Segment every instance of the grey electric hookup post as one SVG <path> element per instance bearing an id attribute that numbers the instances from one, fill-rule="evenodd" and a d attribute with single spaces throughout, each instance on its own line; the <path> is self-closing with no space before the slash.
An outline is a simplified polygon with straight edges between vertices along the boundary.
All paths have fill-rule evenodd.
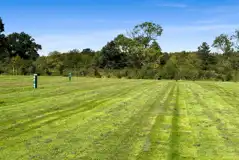
<path id="1" fill-rule="evenodd" d="M 36 74 L 34 74 L 33 79 L 33 87 L 35 90 L 38 86 L 38 75 Z"/>
<path id="2" fill-rule="evenodd" d="M 68 78 L 69 76 L 69 81 L 71 81 L 72 75 L 72 73 L 69 73 Z"/>

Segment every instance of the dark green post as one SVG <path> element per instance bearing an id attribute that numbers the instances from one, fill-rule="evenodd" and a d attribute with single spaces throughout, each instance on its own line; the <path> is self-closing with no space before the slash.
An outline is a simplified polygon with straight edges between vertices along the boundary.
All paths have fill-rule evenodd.
<path id="1" fill-rule="evenodd" d="M 33 86 L 35 90 L 38 86 L 37 82 L 38 84 L 38 79 L 37 74 L 34 74 L 33 81 Z"/>
<path id="2" fill-rule="evenodd" d="M 71 81 L 72 75 L 72 73 L 69 73 L 69 74 L 68 78 L 69 76 L 69 81 Z"/>

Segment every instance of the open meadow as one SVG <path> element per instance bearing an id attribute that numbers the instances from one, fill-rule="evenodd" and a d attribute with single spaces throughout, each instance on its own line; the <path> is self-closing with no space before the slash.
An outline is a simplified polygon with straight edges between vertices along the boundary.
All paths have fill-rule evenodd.
<path id="1" fill-rule="evenodd" d="M 189 81 L 168 81 L 86 78 L 73 77 L 70 83 L 67 77 L 47 77 L 39 76 L 39 89 L 33 89 L 33 76 L 0 76 L 0 160 L 7 160 L 27 159 L 38 160 L 42 159 L 47 160 L 79 159 L 88 160 L 94 159 L 103 160 L 161 160 L 182 159 L 191 160 L 195 159 L 204 160 L 239 160 L 239 83 L 229 82 Z"/>

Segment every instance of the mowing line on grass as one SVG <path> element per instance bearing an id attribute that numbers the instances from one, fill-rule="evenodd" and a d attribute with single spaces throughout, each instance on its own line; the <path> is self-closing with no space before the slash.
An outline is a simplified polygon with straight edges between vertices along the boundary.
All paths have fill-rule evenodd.
<path id="1" fill-rule="evenodd" d="M 177 82 L 176 93 L 176 100 L 173 110 L 172 127 L 171 131 L 170 142 L 170 150 L 168 158 L 169 160 L 178 159 L 179 159 L 180 155 L 179 150 L 179 135 L 180 137 L 179 127 L 178 122 L 179 124 L 179 108 L 180 110 L 179 103 L 179 87 Z"/>
<path id="2" fill-rule="evenodd" d="M 147 85 L 142 85 L 143 83 L 140 85 L 145 87 L 143 88 L 147 88 Z M 130 96 L 129 92 L 127 93 L 127 89 L 125 92 L 125 94 L 126 94 L 129 94 Z M 137 89 L 133 92 L 136 92 L 137 94 Z M 137 95 L 138 94 L 134 95 L 137 96 Z M 139 89 L 140 91 L 140 88 Z M 131 88 L 131 90 L 132 90 L 132 89 Z M 116 91 L 116 93 L 117 93 L 117 92 Z M 132 99 L 132 96 L 131 97 Z M 86 125 L 87 125 L 87 124 L 86 123 Z M 88 125 L 89 125 L 89 124 L 88 123 Z"/>
<path id="3" fill-rule="evenodd" d="M 145 151 L 143 147 L 140 153 L 138 153 L 137 159 L 155 159 L 156 157 L 160 159 L 165 159 L 167 155 L 167 153 L 169 146 L 169 130 L 171 126 L 168 127 L 167 122 L 171 123 L 171 118 L 170 103 L 172 103 L 175 87 L 175 83 L 173 83 L 173 85 L 168 91 L 165 95 L 165 99 L 164 97 L 163 100 L 160 104 L 156 104 L 154 112 L 155 112 L 156 116 L 156 117 L 152 126 L 149 132 L 145 138 L 146 141 L 149 140 L 151 144 L 147 151 Z M 166 128 L 164 127 L 166 124 Z"/>
<path id="4" fill-rule="evenodd" d="M 22 121 L 21 120 L 21 119 L 25 119 L 25 115 L 29 112 L 32 114 L 28 116 L 28 119 L 33 120 L 31 119 L 36 117 L 36 116 L 41 114 L 45 115 L 46 113 L 49 114 L 49 112 L 58 112 L 62 109 L 64 108 L 66 109 L 70 109 L 73 107 L 65 107 L 65 105 L 67 106 L 71 105 L 69 103 L 78 103 L 82 101 L 83 99 L 83 102 L 87 100 L 87 99 L 91 99 L 100 95 L 101 96 L 106 95 L 114 90 L 115 91 L 119 91 L 123 89 L 124 89 L 130 90 L 136 86 L 138 85 L 136 84 L 135 84 L 131 86 L 130 87 L 126 86 L 121 86 L 120 89 L 116 89 L 112 88 L 112 90 L 110 90 L 111 88 L 109 87 L 104 90 L 100 89 L 97 89 L 93 92 L 89 92 L 81 93 L 81 91 L 75 93 L 75 94 L 73 97 L 69 92 L 67 97 L 63 96 L 57 96 L 56 95 L 55 100 L 52 101 L 51 97 L 48 101 L 48 107 L 50 105 L 54 105 L 49 108 L 44 107 L 43 111 L 38 109 L 43 107 L 44 106 L 38 107 L 41 104 L 34 102 L 34 104 L 28 106 L 32 108 L 31 110 L 27 110 L 20 113 L 16 111 L 12 120 Z M 5 115 L 7 119 L 7 121 L 5 122 L 2 116 L 1 119 L 1 124 L 6 126 L 6 122 L 11 122 L 11 118 L 9 117 L 15 112 L 9 112 L 10 114 L 9 116 L 5 111 L 3 115 L 1 116 Z M 89 93 L 93 93 L 92 95 L 88 96 L 80 97 L 80 96 L 91 94 Z M 25 104 L 20 104 L 22 105 L 18 106 L 20 108 L 25 106 Z M 44 104 L 45 104 L 45 102 L 41 100 L 37 100 L 40 102 Z M 33 107 L 37 109 L 36 110 L 35 112 L 32 112 Z M 51 101 L 49 101 L 50 99 L 53 103 L 54 104 L 49 103 Z M 2 113 L 6 110 L 1 110 Z M 57 100 L 58 99 L 61 101 L 57 102 Z M 73 100 L 69 102 L 68 103 L 69 100 Z M 21 113 L 23 114 L 21 117 Z M 65 101 L 62 100 L 66 99 L 65 100 Z M 56 111 L 54 110 L 57 109 Z"/>
<path id="5" fill-rule="evenodd" d="M 112 128 L 117 127 L 119 126 L 115 124 L 119 123 L 118 122 L 122 123 L 122 120 L 127 120 L 127 117 L 122 117 L 122 116 L 126 115 L 122 113 L 126 113 L 135 112 L 135 109 L 131 107 L 131 108 L 128 108 L 128 107 L 131 103 L 133 104 L 137 103 L 136 98 L 140 98 L 141 96 L 145 95 L 144 92 L 137 92 L 137 90 L 132 92 L 132 94 L 135 93 L 134 96 L 130 96 L 130 98 L 124 100 L 130 102 L 126 106 L 122 106 L 120 102 L 114 105 L 119 109 L 116 109 L 115 107 L 114 111 L 118 113 L 122 112 L 120 117 L 116 117 L 113 115 L 107 114 L 103 116 L 104 111 L 103 109 L 99 115 L 92 113 L 91 114 L 95 115 L 94 119 L 91 119 L 93 120 L 83 125 L 87 126 L 91 126 L 92 127 L 88 127 L 83 130 L 82 131 L 82 126 L 84 129 L 84 126 L 80 125 L 78 129 L 76 129 L 83 133 L 90 136 L 87 139 L 87 144 L 81 145 L 81 148 L 74 154 L 79 156 L 79 151 L 80 153 L 80 157 L 84 159 L 86 159 L 92 156 L 92 155 L 96 155 L 99 151 L 94 150 L 93 144 L 92 144 L 96 139 L 102 135 L 107 135 L 108 129 L 111 131 L 115 130 Z M 100 123 L 98 124 L 95 123 L 96 117 L 97 115 Z M 151 87 L 144 86 L 144 88 L 148 90 L 151 89 L 152 91 Z M 95 154 L 93 154 L 88 153 L 91 152 L 93 148 Z M 67 143 L 66 143 L 68 147 L 71 144 Z M 108 154 L 104 153 L 105 157 Z M 108 143 L 104 145 L 109 145 Z M 145 91 L 141 89 L 143 88 L 140 89 L 143 91 Z M 129 109 L 125 110 L 126 108 Z M 102 148 L 103 146 L 99 147 Z"/>
<path id="6" fill-rule="evenodd" d="M 119 129 L 119 133 L 123 133 L 123 136 L 120 136 L 120 140 L 118 145 L 116 144 L 114 151 L 115 152 L 117 157 L 120 157 L 120 159 L 130 158 L 134 159 L 139 153 L 140 151 L 145 150 L 145 140 L 147 140 L 148 135 L 151 130 L 152 126 L 154 125 L 157 114 L 155 114 L 155 110 L 157 106 L 158 107 L 159 103 L 166 94 L 167 96 L 168 89 L 172 87 L 172 83 L 167 85 L 165 83 L 165 86 L 159 90 L 155 89 L 147 92 L 152 93 L 148 99 L 147 102 L 143 102 L 144 104 L 142 108 L 138 113 L 134 115 L 123 125 L 121 129 Z M 157 92 L 151 92 L 155 90 Z M 123 155 L 127 155 L 127 157 L 125 156 L 121 156 Z M 151 143 L 149 139 L 148 139 L 150 144 Z"/>
<path id="7" fill-rule="evenodd" d="M 48 112 L 51 110 L 47 110 L 43 113 L 39 112 L 36 114 L 43 114 L 48 113 L 47 115 L 32 119 L 29 119 L 28 121 L 18 124 L 15 125 L 9 128 L 2 130 L 0 130 L 1 135 L 0 139 L 5 139 L 7 135 L 7 137 L 11 136 L 11 137 L 27 132 L 40 127 L 41 126 L 46 124 L 51 123 L 59 119 L 61 119 L 65 117 L 73 115 L 78 113 L 83 112 L 92 108 L 88 108 L 84 107 L 84 105 L 90 104 L 96 100 L 94 99 L 98 99 L 98 98 L 103 95 L 97 95 L 99 96 L 94 98 L 92 97 L 88 97 L 89 101 L 86 100 L 86 99 L 81 103 L 79 104 L 80 99 L 78 99 L 72 103 L 74 103 L 73 106 L 71 101 L 69 104 L 65 104 L 62 107 L 63 110 L 55 111 L 54 111 L 51 113 Z M 96 107 L 108 101 L 109 99 L 109 97 L 115 96 L 119 96 L 120 94 L 124 94 L 128 93 L 127 91 L 131 90 L 136 86 L 130 87 L 122 92 L 114 92 L 106 97 L 97 102 L 94 107 Z M 44 120 L 43 123 L 39 123 L 39 121 L 41 121 L 44 119 L 49 119 L 47 118 L 52 118 L 48 121 Z M 71 107 L 64 108 L 65 105 L 71 105 Z M 23 130 L 17 133 L 16 129 Z M 30 127 L 28 128 L 30 129 L 26 129 L 26 126 Z M 38 125 L 31 125 L 35 123 Z M 13 133 L 14 133 L 14 135 L 10 134 Z M 83 107 L 84 108 L 80 107 L 81 106 L 83 106 Z M 21 129 L 24 128 L 24 130 Z M 6 135 L 4 134 L 5 132 L 6 134 Z"/>
<path id="8" fill-rule="evenodd" d="M 191 120 L 192 119 L 196 116 L 189 114 L 191 113 L 190 111 L 194 110 L 194 106 L 191 106 L 191 97 L 192 97 L 189 90 L 188 91 L 188 87 L 187 83 L 181 82 L 179 82 L 180 94 L 178 102 L 179 107 L 180 107 L 178 115 L 179 115 L 179 120 L 178 124 L 179 130 L 179 141 L 178 150 L 180 154 L 180 158 L 178 159 L 196 159 L 198 158 L 197 154 L 197 150 L 196 141 L 197 137 L 196 133 L 199 131 L 195 130 L 194 130 L 192 126 L 196 124 L 193 124 Z"/>
<path id="9" fill-rule="evenodd" d="M 203 107 L 203 114 L 207 116 L 207 122 L 208 124 L 204 126 L 204 130 L 208 132 L 203 134 L 205 134 L 212 139 L 208 142 L 212 142 L 209 144 L 215 146 L 210 148 L 211 151 L 213 151 L 209 154 L 213 154 L 214 157 L 218 157 L 229 158 L 236 157 L 238 156 L 238 152 L 236 150 L 238 142 L 237 136 L 229 133 L 228 131 L 230 130 L 230 132 L 234 130 L 234 132 L 238 133 L 237 129 L 234 127 L 230 127 L 229 129 L 225 122 L 229 120 L 227 119 L 230 117 L 225 117 L 225 115 L 221 114 L 218 112 L 216 112 L 217 107 L 220 111 L 219 105 L 214 105 L 211 103 L 212 104 L 209 108 L 209 104 L 210 100 L 209 102 L 205 101 L 211 99 L 207 95 L 203 88 L 200 86 L 195 84 L 194 86 L 193 84 L 194 90 L 191 87 L 191 90 L 199 104 Z M 207 133 L 211 130 L 211 134 Z M 226 138 L 223 136 L 227 134 Z M 197 92 L 194 92 L 196 88 Z M 205 149 L 203 149 L 204 151 L 205 153 Z"/>
<path id="10" fill-rule="evenodd" d="M 137 101 L 136 99 L 143 99 L 150 96 L 150 95 L 146 94 L 151 92 L 153 93 L 158 91 L 152 89 L 155 88 L 155 85 L 144 88 L 147 90 L 141 90 L 140 95 L 140 96 L 135 97 L 135 99 L 132 99 L 131 103 L 128 103 L 127 106 L 123 106 L 128 108 L 126 111 L 126 115 L 121 113 L 120 113 L 123 108 L 122 107 L 118 108 L 121 110 L 115 109 L 113 111 L 117 112 L 118 118 L 114 120 L 112 119 L 113 117 L 109 120 L 113 121 L 114 126 L 111 126 L 108 121 L 107 127 L 108 126 L 112 129 L 107 132 L 98 138 L 94 139 L 93 144 L 94 142 L 94 144 L 93 148 L 86 150 L 85 151 L 85 159 L 92 157 L 93 159 L 91 151 L 97 152 L 93 155 L 97 156 L 95 157 L 99 156 L 103 159 L 106 158 L 106 157 L 110 159 L 115 157 L 119 157 L 119 159 L 123 159 L 124 155 L 128 155 L 129 157 L 129 154 L 125 154 L 122 152 L 130 152 L 128 148 L 131 148 L 132 143 L 130 143 L 132 136 L 136 136 L 134 135 L 138 133 L 133 131 L 140 126 L 136 125 L 140 122 L 138 122 L 139 117 L 144 115 L 145 113 L 147 114 L 148 107 L 144 106 L 144 101 L 140 102 Z M 108 114 L 109 117 L 113 116 L 115 115 L 110 115 Z M 151 95 L 152 99 L 153 99 L 154 95 Z M 136 108 L 137 106 L 137 110 L 135 110 Z M 101 122 L 102 124 L 102 119 Z"/>
<path id="11" fill-rule="evenodd" d="M 4 109 L 5 107 L 6 106 L 10 105 L 12 106 L 7 108 L 9 108 L 15 109 L 13 108 L 18 108 L 16 102 L 18 103 L 18 104 L 27 102 L 25 103 L 33 102 L 36 100 L 40 101 L 39 100 L 39 98 L 41 98 L 40 100 L 43 101 L 48 99 L 52 97 L 58 96 L 63 96 L 67 94 L 72 94 L 72 95 L 79 92 L 87 92 L 92 91 L 93 93 L 95 89 L 108 88 L 114 88 L 119 85 L 124 85 L 124 83 L 120 84 L 115 82 L 104 84 L 106 83 L 96 83 L 96 86 L 94 83 L 90 85 L 86 83 L 87 84 L 82 83 L 79 88 L 72 84 L 68 85 L 64 84 L 61 85 L 60 88 L 64 88 L 64 90 L 63 94 L 59 88 L 55 89 L 56 88 L 52 86 L 48 88 L 44 89 L 40 89 L 35 90 L 31 89 L 30 91 L 22 92 L 16 92 L 18 93 L 13 92 L 10 94 L 5 95 L 1 96 L 0 94 L 0 98 L 2 99 L 6 99 L 5 100 Z M 131 84 L 130 81 L 127 85 Z M 83 86 L 81 85 L 84 84 Z M 1 104 L 0 106 L 1 108 Z"/>

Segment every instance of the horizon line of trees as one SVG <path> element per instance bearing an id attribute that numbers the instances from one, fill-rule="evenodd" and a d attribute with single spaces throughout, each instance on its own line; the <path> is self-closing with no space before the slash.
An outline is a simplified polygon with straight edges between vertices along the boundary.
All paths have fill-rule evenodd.
<path id="1" fill-rule="evenodd" d="M 59 75 L 66 76 L 70 71 L 76 76 L 105 77 L 147 79 L 172 79 L 199 80 L 203 79 L 210 80 L 235 81 L 239 81 L 239 29 L 232 35 L 222 34 L 216 37 L 211 46 L 204 42 L 199 46 L 197 51 L 187 52 L 186 51 L 171 53 L 163 52 L 157 40 L 163 33 L 163 28 L 158 24 L 151 22 L 145 22 L 136 26 L 129 32 L 126 35 L 122 34 L 117 35 L 114 39 L 109 42 L 99 51 L 94 51 L 89 48 L 81 50 L 74 49 L 64 53 L 56 51 L 51 52 L 46 56 L 39 56 L 38 51 L 42 49 L 41 45 L 36 43 L 34 38 L 24 32 L 18 33 L 14 33 L 7 35 L 4 34 L 4 25 L 0 17 L 0 74 L 23 75 L 27 75 L 35 73 L 42 75 Z M 222 54 L 211 52 L 211 47 L 218 49 Z"/>

